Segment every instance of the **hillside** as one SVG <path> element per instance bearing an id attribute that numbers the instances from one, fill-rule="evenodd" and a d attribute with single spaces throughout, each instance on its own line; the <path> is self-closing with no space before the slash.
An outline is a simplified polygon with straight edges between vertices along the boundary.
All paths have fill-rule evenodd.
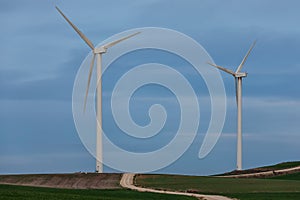
<path id="1" fill-rule="evenodd" d="M 119 183 L 121 178 L 121 174 L 108 174 L 86 173 L 88 174 L 82 173 L 76 173 L 72 174 L 54 174 L 32 175 L 0 175 L 0 184 L 18 185 L 27 186 L 33 186 L 46 187 L 55 188 L 76 189 L 115 189 L 120 188 Z"/>
<path id="2" fill-rule="evenodd" d="M 293 168 L 298 167 L 300 166 L 300 161 L 295 161 L 291 162 L 285 162 L 274 165 L 267 166 L 244 170 L 238 171 L 235 170 L 235 171 L 230 172 L 219 175 L 216 176 L 238 175 L 247 174 L 266 172 L 271 171 L 275 171 L 289 169 Z M 291 174 L 295 173 L 300 172 L 300 169 L 294 169 L 296 170 L 292 170 L 282 173 L 275 174 L 277 173 L 275 173 L 272 175 L 270 176 L 282 175 Z"/>
<path id="3" fill-rule="evenodd" d="M 257 168 L 243 171 L 242 173 L 250 172 L 259 173 L 263 173 L 271 170 L 273 177 L 266 178 L 265 176 L 246 177 L 238 175 L 239 178 L 230 176 L 217 177 L 213 176 L 207 177 L 191 176 L 169 175 L 136 175 L 134 180 L 135 185 L 152 190 L 151 188 L 161 191 L 180 191 L 184 193 L 197 193 L 203 195 L 207 194 L 215 196 L 218 195 L 230 197 L 242 200 L 253 200 L 266 199 L 279 200 L 283 199 L 288 200 L 296 200 L 300 199 L 300 172 L 296 170 L 289 170 L 293 168 L 299 169 L 300 162 L 289 162 L 276 165 Z M 121 174 L 116 174 L 77 173 L 73 174 L 55 174 L 33 175 L 0 175 L 0 199 L 24 199 L 24 195 L 30 199 L 88 199 L 109 199 L 113 200 L 128 199 L 195 199 L 195 198 L 177 195 L 159 194 L 144 192 L 131 191 L 120 187 Z M 289 167 L 287 174 L 273 173 L 281 170 L 285 170 Z"/>
<path id="4" fill-rule="evenodd" d="M 164 191 L 178 191 L 191 193 L 208 194 L 221 195 L 242 200 L 256 200 L 263 199 L 282 200 L 280 199 L 289 200 L 296 200 L 300 199 L 300 169 L 299 162 L 291 162 L 287 163 L 281 163 L 281 164 L 248 170 L 243 171 L 241 175 L 233 175 L 230 173 L 226 173 L 230 176 L 208 176 L 204 177 L 196 176 L 166 175 L 136 175 L 135 184 L 140 187 L 151 188 Z M 255 173 L 255 174 L 245 174 L 245 172 Z M 258 176 L 257 173 L 264 173 L 262 174 Z M 265 172 L 268 176 L 264 175 Z M 288 166 L 288 169 L 284 168 Z"/>

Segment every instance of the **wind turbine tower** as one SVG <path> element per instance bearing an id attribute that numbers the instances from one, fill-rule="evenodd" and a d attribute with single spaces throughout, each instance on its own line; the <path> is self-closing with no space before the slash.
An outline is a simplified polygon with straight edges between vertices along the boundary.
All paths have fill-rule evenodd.
<path id="1" fill-rule="evenodd" d="M 232 75 L 235 79 L 236 94 L 237 110 L 237 166 L 236 170 L 242 170 L 242 79 L 246 77 L 247 77 L 247 73 L 241 71 L 247 59 L 256 43 L 256 41 L 255 41 L 250 48 L 235 72 L 229 69 L 210 63 L 207 63 L 227 73 Z"/>
<path id="2" fill-rule="evenodd" d="M 111 42 L 100 47 L 95 47 L 91 41 L 68 19 L 60 9 L 56 6 L 57 11 L 58 11 L 63 17 L 72 27 L 85 42 L 91 49 L 93 52 L 93 57 L 91 62 L 89 71 L 87 87 L 84 102 L 84 112 L 86 109 L 87 98 L 88 96 L 90 83 L 94 65 L 95 60 L 96 58 L 97 72 L 97 92 L 96 90 L 97 96 L 96 110 L 97 116 L 97 122 L 96 143 L 96 172 L 99 173 L 103 173 L 103 166 L 102 162 L 103 158 L 102 145 L 102 78 L 101 80 L 102 72 L 102 55 L 107 52 L 107 49 L 111 47 L 140 33 L 140 32 L 135 33 L 127 36 L 115 41 Z"/>

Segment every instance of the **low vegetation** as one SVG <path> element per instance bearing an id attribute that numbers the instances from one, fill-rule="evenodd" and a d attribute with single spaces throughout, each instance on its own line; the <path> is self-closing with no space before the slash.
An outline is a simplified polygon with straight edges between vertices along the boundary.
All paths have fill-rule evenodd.
<path id="1" fill-rule="evenodd" d="M 267 166 L 261 167 L 250 169 L 239 171 L 234 171 L 222 174 L 220 174 L 221 176 L 228 175 L 236 175 L 243 174 L 256 173 L 269 171 L 280 170 L 285 169 L 292 168 L 300 166 L 300 161 L 295 161 L 293 162 L 286 162 L 274 165 Z M 292 171 L 291 173 L 293 173 Z"/>
<path id="2" fill-rule="evenodd" d="M 286 180 L 293 180 L 300 181 L 300 172 L 297 172 L 297 173 L 285 175 L 272 177 L 269 179 L 273 179 Z"/>
<path id="3" fill-rule="evenodd" d="M 48 200 L 52 199 L 63 200 L 65 199 L 70 200 L 91 200 L 95 199 L 112 200 L 118 200 L 141 199 L 146 200 L 150 199 L 175 200 L 180 199 L 187 200 L 196 198 L 175 195 L 157 194 L 153 193 L 139 192 L 123 189 L 119 187 L 120 174 L 80 174 L 50 175 L 19 175 L 15 176 L 11 175 L 4 176 L 0 176 L 0 200 Z M 176 175 L 138 175 L 135 180 L 137 185 L 162 190 L 180 191 L 207 194 L 217 194 L 231 197 L 243 200 L 300 200 L 300 172 L 294 172 L 290 174 L 266 178 L 234 178 L 212 177 L 180 176 Z M 254 169 L 255 170 L 276 170 L 300 166 L 300 162 L 289 162 L 272 166 L 268 166 Z M 15 185 L 34 185 L 43 187 L 13 186 Z M 73 188 L 71 189 L 64 189 L 42 188 L 45 187 Z M 7 184 L 15 184 L 13 185 L 5 185 Z M 86 189 L 78 189 L 82 187 Z"/>
<path id="4" fill-rule="evenodd" d="M 278 164 L 270 166 L 261 167 L 261 169 L 275 170 L 279 170 L 284 169 L 291 168 L 295 167 L 300 166 L 300 161 L 295 161 L 293 162 L 285 162 Z"/>
<path id="5" fill-rule="evenodd" d="M 62 189 L 41 188 L 37 187 L 18 186 L 4 185 L 0 185 L 0 199 L 3 200 L 54 200 L 52 199 L 59 200 L 119 200 L 129 200 L 136 199 L 151 200 L 155 199 L 166 200 L 195 200 L 195 198 L 175 195 L 171 195 L 150 193 L 144 193 L 122 189 L 110 190 L 84 190 Z"/>
<path id="6" fill-rule="evenodd" d="M 138 175 L 135 180 L 138 186 L 153 188 L 163 190 L 181 191 L 205 194 L 217 194 L 240 199 L 241 200 L 261 200 L 259 199 L 268 200 L 300 200 L 300 172 L 294 172 L 296 173 L 266 178 L 232 178 L 210 177 L 183 176 L 167 175 Z M 273 166 L 268 166 L 264 168 L 275 170 L 289 168 L 299 166 L 300 162 L 294 162 L 292 163 L 285 163 Z"/>

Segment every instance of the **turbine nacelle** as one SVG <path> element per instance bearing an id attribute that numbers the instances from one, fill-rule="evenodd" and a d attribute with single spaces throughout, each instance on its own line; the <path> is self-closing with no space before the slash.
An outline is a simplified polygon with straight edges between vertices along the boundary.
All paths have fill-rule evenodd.
<path id="1" fill-rule="evenodd" d="M 251 46 L 247 53 L 240 64 L 235 72 L 231 70 L 215 64 L 213 63 L 208 62 L 208 64 L 225 72 L 232 75 L 236 78 L 240 78 L 247 77 L 247 73 L 245 72 L 241 72 L 242 69 L 251 52 L 254 47 L 256 43 L 256 40 Z"/>
<path id="2" fill-rule="evenodd" d="M 247 77 L 248 73 L 242 72 L 237 72 L 239 73 L 235 73 L 233 76 L 237 78 L 240 78 Z"/>
<path id="3" fill-rule="evenodd" d="M 98 47 L 93 50 L 93 53 L 96 54 L 102 54 L 107 52 L 107 48 L 106 48 L 103 46 L 99 47 Z"/>

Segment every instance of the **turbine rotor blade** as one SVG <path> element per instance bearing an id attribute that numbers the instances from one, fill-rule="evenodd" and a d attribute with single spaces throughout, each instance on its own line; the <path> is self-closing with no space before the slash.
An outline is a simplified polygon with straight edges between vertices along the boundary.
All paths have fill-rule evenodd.
<path id="1" fill-rule="evenodd" d="M 220 66 L 213 64 L 209 62 L 206 64 L 208 64 L 221 70 L 234 76 L 237 75 L 232 71 L 230 70 Z"/>
<path id="2" fill-rule="evenodd" d="M 92 74 L 94 65 L 95 58 L 95 54 L 93 54 L 92 60 L 90 66 L 89 72 L 87 85 L 85 98 L 84 101 L 84 112 L 86 111 L 87 99 L 90 85 L 91 79 Z"/>
<path id="3" fill-rule="evenodd" d="M 122 38 L 118 40 L 114 41 L 103 46 L 103 48 L 105 48 L 106 49 L 111 47 L 121 42 L 137 35 L 141 33 L 142 32 L 137 32 L 135 33 L 130 35 Z"/>
<path id="4" fill-rule="evenodd" d="M 95 48 L 92 42 L 77 28 L 64 14 L 56 5 L 55 7 L 57 10 L 64 18 L 73 28 L 86 43 L 92 50 Z"/>
<path id="5" fill-rule="evenodd" d="M 247 53 L 243 59 L 241 63 L 237 69 L 235 73 L 239 73 L 241 70 L 246 61 L 252 50 L 256 44 L 256 41 L 254 41 L 254 42 L 251 46 Z"/>

